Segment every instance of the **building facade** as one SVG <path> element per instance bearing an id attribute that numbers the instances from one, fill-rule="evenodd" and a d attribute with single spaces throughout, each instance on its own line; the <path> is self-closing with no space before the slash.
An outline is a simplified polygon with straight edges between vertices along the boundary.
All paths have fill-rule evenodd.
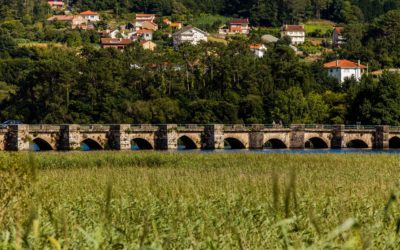
<path id="1" fill-rule="evenodd" d="M 324 64 L 324 69 L 325 67 L 328 71 L 328 75 L 333 77 L 337 79 L 339 83 L 343 83 L 346 79 L 349 79 L 353 78 L 358 81 L 360 80 L 367 67 L 359 62 L 355 62 L 347 60 L 336 60 Z"/>
<path id="2" fill-rule="evenodd" d="M 294 45 L 299 45 L 304 43 L 305 41 L 305 32 L 304 25 L 283 25 L 281 29 L 281 37 L 283 37 L 288 36 L 291 40 L 291 44 Z"/>
<path id="3" fill-rule="evenodd" d="M 196 45 L 202 41 L 207 42 L 208 40 L 208 33 L 201 30 L 195 27 L 188 26 L 183 28 L 177 32 L 173 34 L 173 43 L 175 48 L 179 47 L 181 44 L 185 43 L 189 43 L 193 45 Z"/>

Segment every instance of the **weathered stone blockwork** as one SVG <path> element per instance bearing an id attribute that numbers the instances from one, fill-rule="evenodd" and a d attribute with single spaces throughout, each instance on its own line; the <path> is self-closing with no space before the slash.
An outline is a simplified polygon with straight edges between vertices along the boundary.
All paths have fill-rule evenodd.
<path id="1" fill-rule="evenodd" d="M 300 149 L 305 147 L 306 145 L 319 148 L 344 148 L 352 144 L 363 145 L 369 148 L 387 149 L 395 142 L 400 145 L 400 129 L 386 126 L 364 127 L 360 126 L 328 125 L 294 125 L 287 127 L 272 125 L 224 125 L 220 124 L 200 125 L 179 125 L 175 124 L 153 125 L 135 125 L 125 124 L 103 125 L 79 125 L 75 124 L 63 125 L 12 125 L 0 129 L 0 150 L 18 151 L 27 150 L 34 144 L 44 150 L 80 150 L 82 142 L 96 149 L 119 150 L 130 150 L 134 141 L 141 149 L 151 149 L 164 150 L 177 149 L 180 142 L 190 149 L 222 149 L 228 144 L 233 148 L 262 149 L 266 144 L 273 148 L 283 148 Z"/>

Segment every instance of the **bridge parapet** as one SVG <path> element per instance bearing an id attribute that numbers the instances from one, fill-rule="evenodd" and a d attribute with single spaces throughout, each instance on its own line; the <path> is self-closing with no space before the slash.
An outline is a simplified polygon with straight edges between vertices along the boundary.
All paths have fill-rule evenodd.
<path id="1" fill-rule="evenodd" d="M 61 127 L 60 125 L 42 124 L 30 124 L 29 127 L 29 132 L 39 132 L 37 133 L 44 132 L 59 132 Z"/>
<path id="2" fill-rule="evenodd" d="M 102 132 L 109 131 L 110 129 L 110 125 L 95 124 L 92 124 L 88 125 L 77 125 L 78 130 L 80 130 L 82 132 Z"/>
<path id="3" fill-rule="evenodd" d="M 246 132 L 251 131 L 253 127 L 252 125 L 240 124 L 229 124 L 231 125 L 226 124 L 228 125 L 223 125 L 223 128 L 225 132 Z"/>
<path id="4" fill-rule="evenodd" d="M 180 132 L 203 132 L 204 130 L 205 125 L 191 124 L 181 124 L 177 125 L 177 130 Z"/>
<path id="5" fill-rule="evenodd" d="M 130 132 L 154 132 L 158 130 L 159 128 L 159 126 L 150 124 L 131 124 L 130 127 Z"/>

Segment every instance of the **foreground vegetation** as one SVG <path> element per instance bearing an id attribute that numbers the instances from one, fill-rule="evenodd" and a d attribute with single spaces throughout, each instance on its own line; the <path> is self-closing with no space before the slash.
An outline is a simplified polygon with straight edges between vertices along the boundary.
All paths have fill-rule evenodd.
<path id="1" fill-rule="evenodd" d="M 396 192 L 400 175 L 398 168 L 398 156 L 378 155 L 282 155 L 234 154 L 114 153 L 104 153 L 0 154 L 0 161 L 0 248 L 65 249 L 134 249 L 140 247 L 147 249 L 168 248 L 223 249 L 238 248 L 243 249 L 320 248 L 348 247 L 352 249 L 363 248 L 396 248 L 399 243 L 399 209 Z"/>

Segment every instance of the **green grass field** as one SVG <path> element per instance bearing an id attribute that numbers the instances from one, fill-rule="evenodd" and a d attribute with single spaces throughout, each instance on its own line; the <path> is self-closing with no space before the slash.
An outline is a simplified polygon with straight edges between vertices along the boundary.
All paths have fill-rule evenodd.
<path id="1" fill-rule="evenodd" d="M 399 157 L 387 155 L 296 155 L 156 153 L 78 152 L 74 153 L 18 154 L 0 153 L 0 249 L 187 249 L 271 249 L 290 248 L 331 249 L 336 248 L 359 249 L 397 249 L 400 243 L 399 230 L 400 209 L 397 196 L 400 173 Z"/>

